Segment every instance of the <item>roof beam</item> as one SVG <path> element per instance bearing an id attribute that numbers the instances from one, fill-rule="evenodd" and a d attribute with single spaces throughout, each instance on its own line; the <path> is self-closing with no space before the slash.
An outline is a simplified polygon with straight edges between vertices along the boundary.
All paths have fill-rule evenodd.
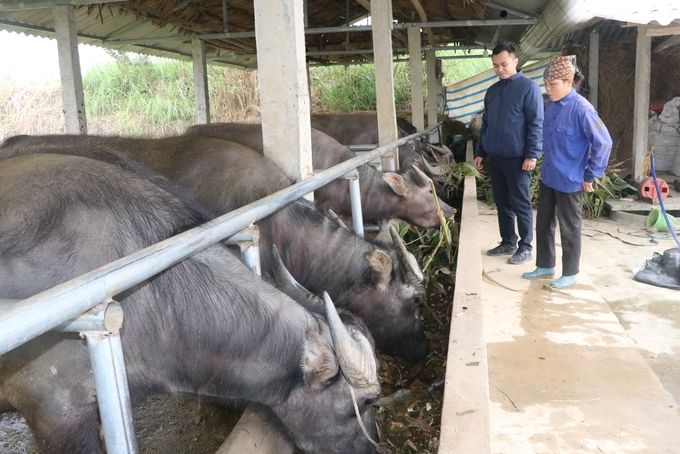
<path id="1" fill-rule="evenodd" d="M 228 39 L 251 38 L 256 35 L 252 30 L 247 32 L 223 33 L 216 33 L 174 36 L 166 36 L 147 38 L 120 40 L 104 40 L 104 43 L 111 45 L 125 45 L 148 44 L 166 42 L 189 41 L 193 38 L 206 39 Z M 532 25 L 536 23 L 536 19 L 520 19 L 516 20 L 492 20 L 484 21 L 480 20 L 454 21 L 401 23 L 393 24 L 393 29 L 407 29 L 411 27 L 430 28 L 437 28 L 444 27 L 448 28 L 457 27 L 494 27 L 502 25 Z M 364 26 L 350 26 L 311 28 L 305 30 L 305 35 L 333 33 L 372 31 L 372 26 L 368 25 Z"/>
<path id="2" fill-rule="evenodd" d="M 501 19 L 499 20 L 477 20 L 455 21 L 442 21 L 432 22 L 410 23 L 399 23 L 393 24 L 393 29 L 406 29 L 410 27 L 431 28 L 439 28 L 444 27 L 448 28 L 461 27 L 487 27 L 519 25 L 533 25 L 536 23 L 536 19 Z"/>
<path id="3" fill-rule="evenodd" d="M 108 3 L 119 3 L 127 0 L 62 0 L 26 1 L 18 1 L 11 0 L 7 1 L 0 2 L 0 12 L 36 9 L 51 8 L 57 6 L 64 6 L 66 5 L 75 6 Z"/>
<path id="4" fill-rule="evenodd" d="M 680 35 L 680 24 L 674 25 L 663 26 L 651 25 L 645 25 L 645 36 L 648 37 L 662 36 L 673 35 Z"/>
<path id="5" fill-rule="evenodd" d="M 373 49 L 356 49 L 352 50 L 334 50 L 310 51 L 306 52 L 306 56 L 315 57 L 329 55 L 352 55 L 373 54 Z M 422 51 L 428 51 L 432 50 L 434 51 L 479 50 L 484 49 L 484 45 L 475 45 L 471 46 L 439 46 L 435 47 L 429 46 L 423 46 Z M 235 59 L 247 59 L 256 58 L 257 54 L 233 54 L 231 55 L 226 55 L 207 57 L 208 61 L 219 61 Z M 408 53 L 408 48 L 394 48 L 393 52 L 398 54 L 403 53 Z M 440 57 L 441 58 L 468 58 L 477 57 L 482 58 L 482 55 L 476 56 L 470 55 L 462 56 Z"/>
<path id="6" fill-rule="evenodd" d="M 668 25 L 664 26 L 651 24 L 642 24 L 636 23 L 627 22 L 619 24 L 622 28 L 626 28 L 637 27 L 639 32 L 641 27 L 644 32 L 644 36 L 647 37 L 663 36 L 672 35 L 680 35 L 680 23 L 676 22 L 672 22 Z"/>

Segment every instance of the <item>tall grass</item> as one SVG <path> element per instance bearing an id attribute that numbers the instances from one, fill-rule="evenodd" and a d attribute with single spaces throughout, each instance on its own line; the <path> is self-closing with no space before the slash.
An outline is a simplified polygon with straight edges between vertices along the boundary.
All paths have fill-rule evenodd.
<path id="1" fill-rule="evenodd" d="M 127 53 L 109 52 L 115 61 L 94 68 L 84 75 L 83 80 L 88 133 L 95 134 L 156 137 L 182 133 L 186 127 L 195 123 L 192 63 L 150 57 Z M 0 86 L 0 140 L 15 134 L 65 133 L 59 82 L 27 85 L 15 80 L 5 80 Z M 358 110 L 376 110 L 375 74 L 373 64 L 365 65 L 323 67 L 309 68 L 312 110 L 328 110 L 348 112 Z M 210 65 L 208 70 L 211 122 L 259 119 L 260 115 L 257 73 Z M 465 78 L 490 67 L 490 59 L 443 60 L 446 85 Z M 411 110 L 408 63 L 396 63 L 393 68 L 396 110 Z"/>
<path id="2" fill-rule="evenodd" d="M 360 110 L 376 110 L 376 89 L 374 65 L 334 66 L 310 68 L 310 78 L 312 110 L 327 110 L 349 112 Z M 410 110 L 410 95 L 409 66 L 404 63 L 395 63 L 393 71 L 396 110 Z"/>
<path id="3" fill-rule="evenodd" d="M 451 85 L 469 78 L 488 70 L 493 67 L 491 57 L 486 58 L 452 59 L 443 59 L 442 63 L 444 74 L 444 81 L 445 85 Z M 461 52 L 447 51 L 442 51 L 441 56 L 463 55 Z M 482 55 L 483 51 L 473 50 L 465 55 Z"/>

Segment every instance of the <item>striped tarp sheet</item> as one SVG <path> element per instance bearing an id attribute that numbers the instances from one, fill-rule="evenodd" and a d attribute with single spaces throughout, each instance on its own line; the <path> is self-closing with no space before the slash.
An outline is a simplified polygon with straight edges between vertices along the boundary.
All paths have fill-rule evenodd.
<path id="1" fill-rule="evenodd" d="M 482 111 L 484 107 L 483 103 L 485 94 L 488 88 L 499 79 L 493 70 L 491 69 L 453 85 L 447 87 L 446 92 L 446 114 L 451 118 L 463 122 L 468 126 L 474 114 Z M 546 58 L 522 68 L 524 75 L 536 81 L 541 88 L 542 93 L 545 93 L 543 78 L 544 69 L 548 65 L 552 58 Z"/>

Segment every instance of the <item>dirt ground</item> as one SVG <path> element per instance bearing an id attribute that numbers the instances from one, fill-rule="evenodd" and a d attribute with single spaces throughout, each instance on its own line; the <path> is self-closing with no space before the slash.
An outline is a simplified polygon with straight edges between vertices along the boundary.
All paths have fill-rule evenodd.
<path id="1" fill-rule="evenodd" d="M 163 396 L 150 398 L 142 405 L 133 409 L 133 414 L 140 452 L 144 454 L 201 454 L 214 453 L 224 441 L 240 416 L 240 412 L 236 410 L 230 414 L 214 411 L 213 407 L 204 404 L 200 409 L 198 399 L 194 396 Z M 16 412 L 9 412 L 0 415 L 0 452 L 4 454 L 17 454 L 38 453 L 39 449 L 23 418 Z"/>

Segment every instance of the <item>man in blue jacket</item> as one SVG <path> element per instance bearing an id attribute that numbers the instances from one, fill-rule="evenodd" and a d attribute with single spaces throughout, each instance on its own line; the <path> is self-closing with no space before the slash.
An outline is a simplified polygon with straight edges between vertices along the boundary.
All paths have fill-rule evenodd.
<path id="1" fill-rule="evenodd" d="M 492 53 L 494 70 L 500 79 L 487 90 L 484 100 L 484 111 L 478 143 L 474 153 L 474 164 L 477 169 L 482 169 L 482 160 L 489 155 L 491 163 L 490 175 L 494 199 L 497 209 L 501 241 L 499 245 L 487 251 L 488 256 L 511 255 L 508 263 L 519 264 L 532 260 L 533 220 L 530 186 L 531 174 L 542 152 L 543 124 L 544 115 L 541 91 L 537 83 L 517 71 L 518 60 L 515 54 L 515 49 L 510 43 L 502 42 L 495 46 Z M 519 238 L 515 228 L 516 218 Z"/>

